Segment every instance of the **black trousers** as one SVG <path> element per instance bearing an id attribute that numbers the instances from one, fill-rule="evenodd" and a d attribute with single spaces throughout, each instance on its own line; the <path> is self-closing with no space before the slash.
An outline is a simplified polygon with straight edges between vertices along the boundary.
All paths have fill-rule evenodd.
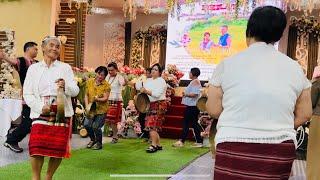
<path id="1" fill-rule="evenodd" d="M 196 106 L 187 106 L 185 110 L 184 116 L 183 127 L 183 131 L 181 136 L 181 140 L 183 143 L 186 139 L 188 135 L 189 129 L 190 122 L 194 130 L 196 141 L 197 143 L 201 143 L 203 142 L 203 138 L 200 135 L 202 129 L 198 122 L 198 116 L 200 112 Z"/>
<path id="2" fill-rule="evenodd" d="M 144 130 L 145 128 L 145 123 L 146 113 L 140 113 L 138 119 L 139 122 L 141 126 L 141 131 L 143 134 L 142 138 L 149 138 L 149 132 Z"/>
<path id="3" fill-rule="evenodd" d="M 22 119 L 21 124 L 19 124 L 17 128 L 7 135 L 7 140 L 6 142 L 10 144 L 16 144 L 23 140 L 26 136 L 30 132 L 32 124 L 32 119 L 30 119 L 30 109 L 27 105 L 23 105 L 22 114 Z"/>

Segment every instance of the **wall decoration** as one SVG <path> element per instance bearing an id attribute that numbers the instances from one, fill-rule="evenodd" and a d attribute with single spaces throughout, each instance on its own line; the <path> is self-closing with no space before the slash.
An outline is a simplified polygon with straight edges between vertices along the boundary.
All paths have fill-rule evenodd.
<path id="1" fill-rule="evenodd" d="M 317 17 L 311 16 L 303 16 L 300 18 L 294 16 L 290 17 L 291 26 L 295 28 L 296 28 L 298 39 L 297 37 L 296 58 L 298 62 L 302 67 L 305 73 L 310 80 L 312 77 L 313 72 L 314 68 L 318 65 L 319 61 L 319 56 L 320 28 L 320 24 L 317 20 Z"/>
<path id="2" fill-rule="evenodd" d="M 103 53 L 103 57 L 106 63 L 107 64 L 112 61 L 117 63 L 119 67 L 123 66 L 124 62 L 125 54 L 125 28 L 123 23 L 105 23 L 104 26 L 104 34 Z"/>
<path id="3" fill-rule="evenodd" d="M 317 17 L 312 16 L 306 17 L 308 16 L 303 16 L 300 18 L 298 18 L 293 16 L 290 18 L 291 24 L 291 25 L 297 27 L 298 31 L 298 36 L 300 37 L 304 37 L 304 33 L 314 34 L 312 35 L 319 38 L 320 38 L 320 24 L 317 20 Z"/>
<path id="4" fill-rule="evenodd" d="M 308 48 L 306 43 L 307 41 L 308 40 L 304 38 L 300 38 L 302 39 L 298 42 L 296 52 L 296 58 L 298 62 L 302 68 L 304 72 L 305 75 L 307 75 L 308 69 Z"/>
<path id="5" fill-rule="evenodd" d="M 151 65 L 159 62 L 160 58 L 161 44 L 165 43 L 167 38 L 167 29 L 166 25 L 160 24 L 150 26 L 146 31 L 140 30 L 136 32 L 132 41 L 131 55 L 130 64 L 131 67 L 137 67 L 141 64 L 147 65 Z M 146 52 L 145 50 L 145 46 L 151 46 L 150 51 L 151 52 Z M 150 53 L 150 57 L 147 58 L 149 59 L 143 59 L 144 55 Z M 151 41 L 146 42 L 147 39 L 151 39 Z M 152 43 L 150 44 L 145 44 L 147 43 Z M 148 61 L 147 63 L 144 61 Z"/>
<path id="6" fill-rule="evenodd" d="M 150 65 L 152 65 L 158 63 L 159 63 L 160 55 L 160 43 L 158 42 L 159 40 L 159 38 L 157 37 L 153 38 L 152 37 L 151 52 Z"/>
<path id="7" fill-rule="evenodd" d="M 208 3 L 226 3 L 226 8 L 232 13 L 226 14 L 227 17 L 231 14 L 236 18 L 242 13 L 248 11 L 250 7 L 253 9 L 256 7 L 266 5 L 279 5 L 284 11 L 288 10 L 293 11 L 303 11 L 305 15 L 311 14 L 313 10 L 319 8 L 319 4 L 317 0 L 200 0 Z M 168 12 L 169 10 L 171 16 L 180 16 L 181 5 L 186 4 L 191 7 L 191 12 L 194 8 L 194 2 L 199 0 L 124 0 L 123 6 L 123 10 L 125 17 L 128 17 L 131 21 L 136 19 L 137 12 L 143 12 L 146 14 L 161 12 Z"/>

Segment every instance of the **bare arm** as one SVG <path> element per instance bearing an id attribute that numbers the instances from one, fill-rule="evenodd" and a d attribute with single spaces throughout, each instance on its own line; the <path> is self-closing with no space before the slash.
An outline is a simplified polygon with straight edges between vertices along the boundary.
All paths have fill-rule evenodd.
<path id="1" fill-rule="evenodd" d="M 208 99 L 206 105 L 207 110 L 208 114 L 217 119 L 218 119 L 223 110 L 222 101 L 223 95 L 223 91 L 221 87 L 222 86 L 217 87 L 212 85 L 210 85 L 208 91 Z"/>
<path id="2" fill-rule="evenodd" d="M 3 60 L 7 62 L 12 65 L 16 65 L 17 63 L 17 59 L 13 58 L 9 58 L 6 53 L 2 50 L 0 48 L 0 60 Z"/>
<path id="3" fill-rule="evenodd" d="M 105 92 L 107 93 L 104 93 L 102 97 L 99 97 L 95 98 L 95 101 L 98 102 L 107 102 L 109 97 L 110 92 Z"/>
<path id="4" fill-rule="evenodd" d="M 294 128 L 297 128 L 303 124 L 310 119 L 312 115 L 312 111 L 311 92 L 310 88 L 303 90 L 296 102 L 294 114 L 295 115 L 294 122 Z"/>
<path id="5" fill-rule="evenodd" d="M 88 96 L 86 92 L 84 99 L 85 107 L 87 108 L 89 103 L 88 98 Z"/>
<path id="6" fill-rule="evenodd" d="M 192 81 L 190 85 L 191 85 L 191 92 L 187 94 L 185 93 L 183 93 L 183 96 L 191 98 L 197 98 L 201 93 L 200 88 L 201 90 L 201 84 L 199 80 L 195 80 L 197 81 Z"/>
<path id="7" fill-rule="evenodd" d="M 231 39 L 230 35 L 227 39 L 227 47 L 230 47 L 231 45 Z"/>
<path id="8" fill-rule="evenodd" d="M 316 82 L 312 85 L 311 90 L 311 94 L 312 106 L 313 108 L 317 105 L 319 97 L 319 88 L 317 84 L 319 82 Z"/>
<path id="9" fill-rule="evenodd" d="M 191 93 L 183 95 L 186 97 L 193 98 L 199 97 L 197 96 L 200 94 Z"/>
<path id="10" fill-rule="evenodd" d="M 119 76 L 119 82 L 121 86 L 125 86 L 127 83 L 127 79 L 125 78 L 120 74 L 118 74 Z"/>

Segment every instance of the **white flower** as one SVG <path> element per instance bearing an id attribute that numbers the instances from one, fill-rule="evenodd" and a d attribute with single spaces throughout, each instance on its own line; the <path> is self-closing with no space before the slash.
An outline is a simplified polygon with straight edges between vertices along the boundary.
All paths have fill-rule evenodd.
<path id="1" fill-rule="evenodd" d="M 72 24 L 76 22 L 76 19 L 74 18 L 66 18 L 66 22 L 69 24 Z"/>
<path id="2" fill-rule="evenodd" d="M 65 36 L 58 36 L 58 37 L 63 45 L 64 44 L 67 42 L 67 37 Z"/>

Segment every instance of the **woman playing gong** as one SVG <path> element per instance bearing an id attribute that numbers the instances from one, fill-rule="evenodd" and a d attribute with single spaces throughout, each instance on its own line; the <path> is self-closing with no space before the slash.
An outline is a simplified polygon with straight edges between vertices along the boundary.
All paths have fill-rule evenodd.
<path id="1" fill-rule="evenodd" d="M 150 108 L 146 115 L 145 130 L 150 131 L 150 136 L 152 143 L 150 147 L 146 150 L 148 153 L 152 153 L 162 149 L 162 146 L 160 144 L 160 137 L 158 132 L 161 131 L 163 120 L 164 122 L 164 115 L 167 109 L 166 94 L 167 85 L 165 81 L 161 76 L 162 70 L 161 66 L 158 63 L 152 66 L 151 74 L 152 78 L 148 78 L 144 83 L 138 81 L 135 86 L 138 91 L 139 89 L 141 93 L 146 93 L 150 100 Z"/>

